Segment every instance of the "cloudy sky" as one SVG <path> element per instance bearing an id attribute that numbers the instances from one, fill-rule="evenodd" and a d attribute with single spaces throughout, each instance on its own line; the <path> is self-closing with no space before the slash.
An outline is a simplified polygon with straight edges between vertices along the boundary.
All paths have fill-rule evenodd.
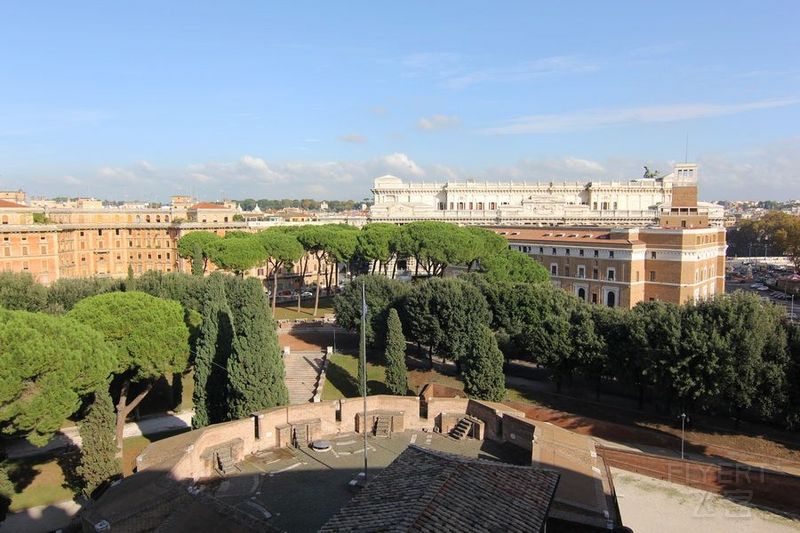
<path id="1" fill-rule="evenodd" d="M 34 195 L 90 195 L 103 198 L 165 200 L 170 194 L 189 193 L 208 199 L 255 197 L 364 198 L 374 178 L 387 172 L 409 180 L 441 181 L 458 179 L 573 180 L 631 179 L 641 175 L 643 165 L 665 171 L 686 156 L 699 163 L 703 199 L 800 199 L 800 4 L 794 0 L 738 2 L 468 2 L 255 2 L 236 1 L 4 2 L 0 11 L 0 188 L 22 188 Z"/>

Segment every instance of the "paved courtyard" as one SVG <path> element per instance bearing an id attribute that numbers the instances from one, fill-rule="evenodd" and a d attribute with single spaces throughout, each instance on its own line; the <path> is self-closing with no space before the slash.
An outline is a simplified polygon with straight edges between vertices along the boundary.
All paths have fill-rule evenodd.
<path id="1" fill-rule="evenodd" d="M 249 457 L 239 465 L 240 473 L 206 484 L 204 490 L 212 491 L 218 499 L 260 519 L 270 515 L 268 522 L 279 530 L 295 532 L 315 532 L 353 496 L 347 485 L 364 470 L 363 436 L 356 434 L 341 434 L 330 438 L 331 450 L 322 452 L 315 452 L 308 448 L 298 449 L 280 449 Z M 520 463 L 515 457 L 513 450 L 489 441 L 467 439 L 460 441 L 438 434 L 419 431 L 407 431 L 388 438 L 368 437 L 368 475 L 374 475 L 389 464 L 412 443 L 430 449 L 483 459 Z"/>

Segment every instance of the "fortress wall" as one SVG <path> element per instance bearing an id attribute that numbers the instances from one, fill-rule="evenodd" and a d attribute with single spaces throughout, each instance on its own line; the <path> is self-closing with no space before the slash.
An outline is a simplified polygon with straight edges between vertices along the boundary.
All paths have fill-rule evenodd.
<path id="1" fill-rule="evenodd" d="M 199 479 L 214 476 L 213 452 L 219 447 L 233 446 L 235 460 L 240 461 L 247 455 L 278 447 L 278 427 L 303 421 L 319 420 L 321 435 L 355 432 L 357 416 L 363 411 L 363 401 L 360 397 L 334 401 L 293 405 L 264 410 L 244 419 L 213 425 L 151 444 L 140 457 L 137 464 L 139 470 L 160 468 L 167 470 L 174 479 Z M 468 414 L 483 421 L 486 427 L 486 438 L 499 441 L 509 441 L 526 449 L 532 448 L 534 426 L 529 422 L 507 412 L 496 404 L 460 398 L 429 398 L 427 418 L 420 416 L 420 398 L 407 396 L 376 395 L 367 398 L 367 410 L 371 412 L 380 411 L 402 414 L 402 427 L 406 430 L 433 430 L 436 422 L 445 413 L 460 415 Z M 511 432 L 516 436 L 510 440 Z"/>

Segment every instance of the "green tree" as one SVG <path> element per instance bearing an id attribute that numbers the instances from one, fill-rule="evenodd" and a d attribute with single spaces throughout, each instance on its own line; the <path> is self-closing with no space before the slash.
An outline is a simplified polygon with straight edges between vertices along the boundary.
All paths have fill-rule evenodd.
<path id="1" fill-rule="evenodd" d="M 49 312 L 54 312 L 59 313 L 71 310 L 77 302 L 85 298 L 108 292 L 121 291 L 125 288 L 125 283 L 121 280 L 96 277 L 88 278 L 62 278 L 53 283 L 47 290 L 47 308 Z"/>
<path id="2" fill-rule="evenodd" d="M 178 302 L 160 299 L 138 291 L 108 293 L 83 299 L 66 315 L 97 330 L 115 349 L 117 356 L 117 366 L 115 373 L 120 384 L 119 400 L 117 404 L 117 425 L 116 432 L 118 456 L 122 454 L 124 424 L 128 416 L 151 390 L 158 378 L 182 372 L 186 369 L 189 355 L 188 337 L 189 332 L 184 320 L 184 310 Z M 129 403 L 128 399 L 132 382 L 141 386 L 138 393 Z"/>
<path id="3" fill-rule="evenodd" d="M 433 276 L 443 276 L 448 265 L 465 264 L 468 258 L 464 251 L 470 249 L 471 236 L 464 230 L 453 224 L 436 221 L 421 221 L 410 223 L 402 227 L 401 232 L 405 234 L 404 245 L 409 255 L 414 257 L 418 268 L 421 264 L 425 269 L 427 274 Z"/>
<path id="4" fill-rule="evenodd" d="M 337 261 L 348 260 L 355 254 L 357 229 L 351 227 L 337 224 L 328 224 L 319 226 L 307 226 L 300 229 L 297 233 L 297 238 L 306 252 L 315 258 L 317 265 L 314 316 L 317 316 L 321 286 L 321 277 L 323 273 L 323 263 L 325 263 L 324 272 L 327 287 L 329 290 L 333 273 L 331 269 L 335 270 Z"/>
<path id="5" fill-rule="evenodd" d="M 355 330 L 360 326 L 361 312 L 361 286 L 365 286 L 365 295 L 369 312 L 368 322 L 366 326 L 366 337 L 368 346 L 380 346 L 386 337 L 388 312 L 391 307 L 399 306 L 402 300 L 410 290 L 407 284 L 378 275 L 362 275 L 355 278 L 353 282 L 349 284 L 334 299 L 334 308 L 337 325 L 349 330 Z"/>
<path id="6" fill-rule="evenodd" d="M 12 498 L 15 492 L 14 485 L 10 480 L 7 473 L 1 464 L 0 466 L 0 524 L 4 521 L 11 503 Z"/>
<path id="7" fill-rule="evenodd" d="M 179 257 L 192 260 L 192 274 L 201 274 L 206 272 L 209 258 L 215 244 L 221 239 L 216 233 L 205 231 L 195 231 L 186 234 L 179 239 L 177 249 Z M 199 255 L 202 259 L 202 271 L 200 271 L 199 260 L 195 266 L 198 253 L 199 248 Z"/>
<path id="8" fill-rule="evenodd" d="M 7 433 L 22 432 L 33 445 L 43 446 L 60 427 L 65 419 L 77 411 L 81 403 L 81 397 L 106 382 L 117 363 L 113 352 L 99 333 L 73 319 L 29 312 L 0 310 L 0 422 L 6 423 L 4 429 Z"/>
<path id="9" fill-rule="evenodd" d="M 76 470 L 82 481 L 84 494 L 89 498 L 95 490 L 121 473 L 119 462 L 115 456 L 116 452 L 115 433 L 115 417 L 113 403 L 108 391 L 108 386 L 97 388 L 94 394 L 94 398 L 85 417 L 79 423 L 79 429 L 82 441 L 80 463 Z"/>
<path id="10" fill-rule="evenodd" d="M 491 321 L 491 314 L 485 299 L 480 292 L 473 284 L 454 278 L 432 278 L 416 285 L 405 300 L 404 311 L 406 330 L 414 341 L 429 348 L 429 360 L 432 368 L 434 353 L 455 361 L 457 365 L 473 340 L 470 328 L 477 324 L 489 325 Z"/>
<path id="11" fill-rule="evenodd" d="M 677 306 L 668 302 L 657 301 L 639 302 L 634 308 L 629 326 L 632 358 L 626 362 L 625 368 L 630 378 L 639 390 L 639 407 L 643 405 L 645 389 L 649 386 L 657 386 L 662 393 L 668 408 L 675 397 L 673 382 L 681 365 L 675 364 L 679 357 L 681 336 L 680 311 Z"/>
<path id="12" fill-rule="evenodd" d="M 462 250 L 463 256 L 463 260 L 468 268 L 468 272 L 472 270 L 478 263 L 482 264 L 492 258 L 505 252 L 508 248 L 508 244 L 505 238 L 497 234 L 493 231 L 482 228 L 472 226 L 460 229 L 469 237 L 466 240 L 467 246 Z"/>
<path id="13" fill-rule="evenodd" d="M 193 398 L 195 413 L 192 420 L 192 427 L 197 428 L 224 421 L 227 415 L 227 369 L 233 343 L 233 321 L 225 292 L 225 281 L 222 274 L 215 273 L 208 277 L 202 308 L 202 324 L 195 344 L 194 363 L 195 370 L 194 377 L 195 384 Z"/>
<path id="14" fill-rule="evenodd" d="M 389 262 L 394 258 L 395 252 L 392 247 L 392 243 L 400 230 L 400 226 L 388 223 L 370 223 L 363 227 L 357 237 L 357 245 L 356 252 L 358 256 L 371 263 L 371 268 L 370 273 L 375 274 L 376 269 L 381 268 L 386 276 Z"/>
<path id="15" fill-rule="evenodd" d="M 246 271 L 266 261 L 266 252 L 253 235 L 248 234 L 240 235 L 235 232 L 230 232 L 225 238 L 218 240 L 209 246 L 209 256 L 211 261 L 220 268 L 234 273 L 242 277 Z"/>
<path id="16" fill-rule="evenodd" d="M 2 272 L 0 275 L 0 307 L 13 310 L 36 311 L 42 311 L 46 308 L 47 298 L 47 289 L 41 284 L 29 273 L 22 273 Z"/>
<path id="17" fill-rule="evenodd" d="M 304 255 L 304 250 L 297 238 L 295 234 L 286 231 L 281 228 L 274 228 L 259 233 L 257 237 L 261 245 L 264 247 L 273 280 L 272 297 L 272 313 L 275 313 L 277 297 L 278 279 L 281 269 L 285 268 L 289 269 Z"/>
<path id="18" fill-rule="evenodd" d="M 402 327 L 398 312 L 395 308 L 391 308 L 388 312 L 385 356 L 386 364 L 386 384 L 392 394 L 399 395 L 405 395 L 408 390 L 407 373 L 405 357 L 406 347 L 406 342 L 403 334 Z"/>
<path id="19" fill-rule="evenodd" d="M 505 396 L 505 380 L 503 372 L 503 356 L 499 349 L 494 334 L 485 324 L 476 324 L 470 332 L 471 341 L 469 349 L 462 358 L 462 376 L 465 386 L 465 392 L 471 397 L 491 401 L 502 401 Z"/>
<path id="20" fill-rule="evenodd" d="M 285 371 L 273 319 L 260 283 L 254 278 L 243 280 L 229 278 L 226 288 L 226 294 L 233 318 L 234 330 L 231 354 L 227 363 L 228 385 L 228 416 L 232 419 L 247 417 L 256 411 L 288 403 L 288 392 L 284 383 Z"/>
<path id="21" fill-rule="evenodd" d="M 482 259 L 480 264 L 485 275 L 490 282 L 495 283 L 501 282 L 524 283 L 543 283 L 549 281 L 549 273 L 544 266 L 524 253 L 516 250 L 504 249 L 496 254 L 488 256 Z"/>

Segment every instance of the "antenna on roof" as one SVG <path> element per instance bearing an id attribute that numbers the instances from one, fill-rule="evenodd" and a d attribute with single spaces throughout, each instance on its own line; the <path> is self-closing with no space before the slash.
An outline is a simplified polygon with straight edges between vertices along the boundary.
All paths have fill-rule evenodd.
<path id="1" fill-rule="evenodd" d="M 685 163 L 688 163 L 688 151 L 689 141 L 689 137 L 688 130 L 686 134 L 685 149 Z"/>

